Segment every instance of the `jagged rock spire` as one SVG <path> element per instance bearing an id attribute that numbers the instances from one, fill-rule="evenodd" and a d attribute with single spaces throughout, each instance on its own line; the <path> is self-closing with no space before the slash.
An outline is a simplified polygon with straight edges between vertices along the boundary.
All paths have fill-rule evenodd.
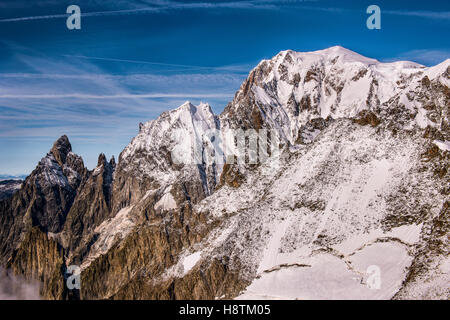
<path id="1" fill-rule="evenodd" d="M 114 155 L 111 157 L 111 158 L 109 163 L 112 168 L 115 168 L 116 167 L 116 163 Z"/>
<path id="2" fill-rule="evenodd" d="M 103 166 L 107 163 L 105 154 L 104 153 L 100 153 L 98 158 L 97 167 L 102 166 L 103 164 Z"/>
<path id="3" fill-rule="evenodd" d="M 72 151 L 72 147 L 67 136 L 63 134 L 59 139 L 55 141 L 51 150 L 50 151 L 53 155 L 58 163 L 58 164 L 62 166 L 66 161 L 66 160 L 68 153 Z"/>

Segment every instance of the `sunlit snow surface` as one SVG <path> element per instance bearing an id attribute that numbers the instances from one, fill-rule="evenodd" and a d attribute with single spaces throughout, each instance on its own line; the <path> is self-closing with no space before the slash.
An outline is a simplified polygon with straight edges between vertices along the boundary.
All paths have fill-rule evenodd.
<path id="1" fill-rule="evenodd" d="M 184 274 L 187 274 L 196 264 L 200 259 L 201 257 L 201 252 L 196 252 L 184 258 L 182 264 L 183 262 L 183 268 Z"/>
<path id="2" fill-rule="evenodd" d="M 155 210 L 161 209 L 163 210 L 167 210 L 176 209 L 177 207 L 176 201 L 174 199 L 171 193 L 170 192 L 171 188 L 168 188 L 168 190 L 166 190 L 166 192 L 161 198 L 154 206 Z"/>
<path id="3" fill-rule="evenodd" d="M 339 46 L 326 49 L 312 52 L 296 52 L 289 50 L 281 52 L 271 60 L 264 60 L 257 66 L 270 65 L 272 69 L 262 81 L 253 88 L 255 98 L 261 105 L 272 106 L 265 110 L 266 120 L 293 144 L 296 139 L 296 135 L 301 125 L 311 118 L 321 117 L 325 119 L 329 116 L 335 118 L 352 117 L 367 108 L 367 101 L 370 97 L 375 95 L 381 105 L 386 102 L 400 92 L 398 82 L 414 75 L 416 79 L 404 91 L 401 98 L 406 108 L 421 109 L 406 98 L 406 92 L 414 89 L 420 79 L 423 72 L 433 78 L 438 76 L 447 67 L 449 62 L 427 69 L 423 66 L 413 62 L 403 61 L 384 63 L 363 56 Z M 293 96 L 297 102 L 306 97 L 314 101 L 314 110 L 301 111 L 299 115 L 295 114 L 289 105 L 289 101 Z M 430 122 L 425 118 L 417 118 L 418 123 L 425 126 Z M 269 94 L 266 89 L 274 86 L 276 82 L 276 89 L 275 94 Z M 297 83 L 292 81 L 295 75 L 303 80 Z"/>
<path id="4" fill-rule="evenodd" d="M 434 144 L 435 144 L 443 151 L 450 151 L 450 141 L 444 141 L 434 140 Z"/>
<path id="5" fill-rule="evenodd" d="M 129 206 L 121 209 L 114 217 L 109 219 L 105 221 L 94 230 L 99 236 L 95 243 L 93 245 L 88 256 L 84 261 L 80 268 L 84 269 L 87 268 L 93 260 L 94 261 L 98 256 L 105 254 L 118 239 L 124 239 L 132 230 L 135 225 L 135 223 L 130 215 L 130 211 L 132 210 L 133 206 Z"/>
<path id="6" fill-rule="evenodd" d="M 267 298 L 298 299 L 389 299 L 399 290 L 412 259 L 409 255 L 407 246 L 397 241 L 387 242 L 361 242 L 362 238 L 346 240 L 353 246 L 362 246 L 349 254 L 342 254 L 338 251 L 333 254 L 321 252 L 314 253 L 304 258 L 292 256 L 286 256 L 286 260 L 292 260 L 291 264 L 286 263 L 272 269 L 265 270 L 260 277 L 254 281 L 238 299 L 263 299 Z M 380 288 L 372 287 L 367 283 L 367 279 L 372 273 L 368 271 L 370 266 L 377 266 L 380 271 Z M 420 229 L 412 225 L 411 229 Z M 397 235 L 393 231 L 390 235 Z M 380 231 L 380 236 L 384 235 Z"/>
<path id="7" fill-rule="evenodd" d="M 213 255 L 228 255 L 242 266 L 241 273 L 247 273 L 249 279 L 254 279 L 238 299 L 391 299 L 400 288 L 414 256 L 414 246 L 420 239 L 422 224 L 407 223 L 390 229 L 384 227 L 383 222 L 391 212 L 401 209 L 412 212 L 422 205 L 429 206 L 434 217 L 439 213 L 445 197 L 440 194 L 427 174 L 418 172 L 419 142 L 411 138 L 396 139 L 388 133 L 378 135 L 372 127 L 353 126 L 350 121 L 343 120 L 337 122 L 319 134 L 313 145 L 301 148 L 296 155 L 284 161 L 277 170 L 269 170 L 264 165 L 238 189 L 224 187 L 197 205 L 196 210 L 208 212 L 213 217 L 227 217 L 222 225 L 212 233 L 204 243 L 203 251 Z M 366 283 L 371 265 L 380 269 L 380 289 L 370 288 Z M 417 199 L 398 193 L 400 189 L 417 194 Z"/>

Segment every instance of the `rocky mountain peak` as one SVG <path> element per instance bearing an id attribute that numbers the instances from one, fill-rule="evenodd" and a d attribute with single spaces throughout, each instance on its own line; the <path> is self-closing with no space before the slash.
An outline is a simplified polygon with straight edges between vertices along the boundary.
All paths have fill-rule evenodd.
<path id="1" fill-rule="evenodd" d="M 106 157 L 104 153 L 100 153 L 99 158 L 98 156 L 97 167 L 104 166 L 107 162 Z"/>
<path id="2" fill-rule="evenodd" d="M 62 165 L 65 164 L 67 156 L 72 150 L 72 147 L 67 136 L 66 135 L 62 135 L 59 139 L 55 141 L 51 150 L 50 151 L 53 155 L 60 166 L 64 166 Z"/>
<path id="3" fill-rule="evenodd" d="M 114 155 L 113 155 L 110 160 L 109 163 L 112 168 L 115 168 L 116 167 L 116 163 Z"/>

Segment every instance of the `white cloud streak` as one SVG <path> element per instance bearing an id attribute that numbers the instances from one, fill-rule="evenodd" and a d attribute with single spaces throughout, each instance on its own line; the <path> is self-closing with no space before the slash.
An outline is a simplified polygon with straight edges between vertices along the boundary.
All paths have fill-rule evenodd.
<path id="1" fill-rule="evenodd" d="M 172 98 L 228 98 L 233 97 L 233 93 L 174 93 L 161 93 L 139 94 L 126 94 L 104 95 L 97 95 L 74 93 L 67 94 L 30 94 L 32 95 L 25 94 L 10 94 L 0 95 L 0 99 L 69 99 L 73 98 L 80 99 L 137 99 Z"/>
<path id="2" fill-rule="evenodd" d="M 385 14 L 408 16 L 424 18 L 443 20 L 450 20 L 450 11 L 442 11 L 438 12 L 432 11 L 410 11 L 404 10 L 406 11 L 392 10 L 383 10 L 382 8 L 381 12 Z"/>
<path id="3" fill-rule="evenodd" d="M 278 9 L 277 5 L 269 3 L 265 1 L 261 2 L 257 1 L 243 1 L 221 2 L 220 3 L 210 2 L 182 3 L 170 1 L 164 5 L 158 6 L 137 8 L 117 10 L 103 11 L 81 13 L 81 17 L 88 17 L 109 16 L 133 14 L 164 13 L 173 10 L 211 9 L 248 9 L 269 10 Z M 61 18 L 67 18 L 69 14 L 55 14 L 53 15 L 29 16 L 12 18 L 0 19 L 0 22 L 16 22 L 34 20 L 56 19 Z"/>
<path id="4" fill-rule="evenodd" d="M 90 12 L 81 12 L 82 17 L 89 17 L 110 16 L 134 14 L 147 14 L 166 13 L 176 10 L 184 10 L 207 9 L 211 10 L 218 9 L 264 10 L 278 10 L 284 8 L 290 8 L 294 7 L 298 9 L 339 13 L 350 12 L 356 12 L 357 10 L 343 8 L 316 6 L 304 6 L 303 3 L 319 2 L 317 0 L 256 0 L 252 1 L 207 2 L 182 3 L 175 1 L 149 1 L 144 3 L 145 7 L 142 7 L 142 2 L 118 2 L 116 7 L 131 6 L 131 8 Z M 450 20 L 450 11 L 433 11 L 419 10 L 415 11 L 399 10 L 384 10 L 382 7 L 382 14 L 409 16 L 439 20 Z M 48 15 L 31 16 L 8 18 L 0 19 L 0 22 L 16 22 L 36 20 L 68 18 L 68 14 L 54 14 Z"/>
<path id="5" fill-rule="evenodd" d="M 422 64 L 429 65 L 435 65 L 440 63 L 450 58 L 450 50 L 422 49 L 418 50 L 413 50 L 403 53 L 392 59 L 388 59 L 387 61 L 392 61 L 405 60 L 418 62 Z"/>
<path id="6" fill-rule="evenodd" d="M 146 73 L 158 69 L 172 69 L 156 67 L 146 68 L 144 73 L 133 74 L 108 74 L 92 60 L 63 57 L 57 59 L 45 56 L 37 52 L 30 52 L 25 48 L 17 48 L 14 57 L 31 69 L 29 73 L 0 73 L 0 148 L 7 148 L 12 144 L 20 146 L 16 154 L 5 155 L 8 163 L 1 163 L 7 172 L 28 172 L 35 164 L 36 159 L 47 152 L 47 145 L 62 134 L 66 134 L 74 141 L 78 141 L 81 153 L 90 167 L 95 166 L 99 151 L 117 155 L 136 133 L 138 128 L 138 123 L 154 119 L 163 112 L 177 107 L 187 100 L 197 103 L 201 101 L 208 102 L 220 109 L 224 107 L 239 87 L 246 75 L 225 71 L 234 66 L 225 66 L 223 70 L 204 70 L 200 73 L 191 73 L 193 69 L 186 69 L 180 74 L 162 74 Z M 33 155 L 22 161 L 20 149 L 32 141 L 40 142 L 39 147 L 33 148 Z M 245 66 L 236 66 L 245 71 Z"/>
<path id="7" fill-rule="evenodd" d="M 187 68 L 180 70 L 167 70 L 170 71 L 188 71 L 192 72 L 193 70 L 197 70 L 214 71 L 212 70 L 221 71 L 233 71 L 237 72 L 248 71 L 247 67 L 243 68 L 238 66 L 221 66 L 215 67 L 201 66 L 178 64 L 164 63 L 158 62 L 138 60 L 122 59 L 113 58 L 97 57 L 77 55 L 63 55 L 64 57 L 81 59 L 94 60 L 106 61 L 115 62 L 120 62 L 138 64 L 144 64 L 157 66 L 174 67 Z"/>

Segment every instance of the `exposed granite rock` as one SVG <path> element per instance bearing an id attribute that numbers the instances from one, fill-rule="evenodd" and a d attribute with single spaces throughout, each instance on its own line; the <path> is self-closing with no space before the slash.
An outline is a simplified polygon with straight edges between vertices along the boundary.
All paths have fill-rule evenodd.
<path id="1" fill-rule="evenodd" d="M 450 240 L 448 236 L 450 229 L 450 202 L 445 202 L 439 215 L 427 223 L 425 227 L 427 231 L 422 236 L 423 242 L 419 247 L 400 291 L 395 294 L 394 299 L 432 299 L 443 298 L 450 299 L 450 291 L 447 285 L 442 286 L 443 283 L 435 282 L 439 276 L 439 265 L 445 264 L 445 259 L 447 259 L 450 252 Z M 414 286 L 419 286 L 428 288 L 415 293 Z M 447 280 L 449 279 L 447 274 Z"/>
<path id="2" fill-rule="evenodd" d="M 249 283 L 241 279 L 236 271 L 231 271 L 228 266 L 227 262 L 216 259 L 209 263 L 196 268 L 182 278 L 176 278 L 155 284 L 143 278 L 134 279 L 128 283 L 110 298 L 119 300 L 130 299 L 146 299 L 169 300 L 185 300 L 189 299 L 202 300 L 212 300 L 220 298 L 229 299 L 238 295 Z"/>
<path id="3" fill-rule="evenodd" d="M 380 120 L 378 118 L 373 112 L 365 110 L 364 110 L 360 112 L 354 121 L 356 123 L 360 125 L 370 125 L 373 127 L 375 127 L 379 125 L 380 124 Z"/>
<path id="4" fill-rule="evenodd" d="M 238 188 L 242 183 L 245 177 L 239 172 L 239 168 L 237 165 L 229 164 L 225 164 L 223 168 L 218 187 L 219 188 L 226 184 L 234 188 Z"/>
<path id="5" fill-rule="evenodd" d="M 203 214 L 199 214 L 192 211 L 192 203 L 199 200 L 197 195 L 188 192 L 183 183 L 172 186 L 171 192 L 177 204 L 178 209 L 155 209 L 156 200 L 162 196 L 156 194 L 149 196 L 143 206 L 136 205 L 130 213 L 138 216 L 139 221 L 133 231 L 123 240 L 118 242 L 105 254 L 100 256 L 89 265 L 82 273 L 82 286 L 81 295 L 82 299 L 110 298 L 130 282 L 139 281 L 158 277 L 176 262 L 178 254 L 185 248 L 190 246 L 204 238 L 211 227 L 206 223 L 206 219 Z M 134 294 L 145 298 L 146 292 L 142 291 Z M 198 190 L 193 184 L 189 190 Z M 198 183 L 201 189 L 201 182 Z"/>
<path id="6" fill-rule="evenodd" d="M 62 249 L 58 243 L 48 237 L 46 233 L 40 231 L 38 227 L 33 227 L 25 236 L 17 250 L 16 249 L 7 264 L 7 268 L 13 271 L 14 274 L 19 275 L 30 281 L 39 281 L 40 285 L 40 294 L 45 299 L 63 299 L 66 293 L 63 274 L 65 269 Z"/>
<path id="7" fill-rule="evenodd" d="M 0 201 L 0 222 L 2 226 L 0 230 L 0 262 L 4 265 L 9 264 L 16 274 L 23 274 L 29 279 L 43 281 L 42 294 L 47 298 L 62 298 L 62 287 L 56 284 L 63 280 L 62 267 L 63 269 L 62 248 L 56 241 L 49 239 L 47 233 L 54 234 L 62 230 L 68 213 L 73 203 L 82 180 L 87 177 L 87 170 L 84 166 L 81 158 L 71 152 L 71 146 L 66 136 L 62 136 L 54 144 L 50 152 L 40 161 L 35 170 L 25 179 L 20 190 L 10 198 L 4 201 Z"/>
<path id="8" fill-rule="evenodd" d="M 112 185 L 115 162 L 113 157 L 108 163 L 104 154 L 100 154 L 97 166 L 85 181 L 81 184 L 80 189 L 69 212 L 60 238 L 66 249 L 69 253 L 69 259 L 71 264 L 81 264 L 81 260 L 88 252 L 94 236 L 94 229 L 110 216 L 112 203 Z"/>

